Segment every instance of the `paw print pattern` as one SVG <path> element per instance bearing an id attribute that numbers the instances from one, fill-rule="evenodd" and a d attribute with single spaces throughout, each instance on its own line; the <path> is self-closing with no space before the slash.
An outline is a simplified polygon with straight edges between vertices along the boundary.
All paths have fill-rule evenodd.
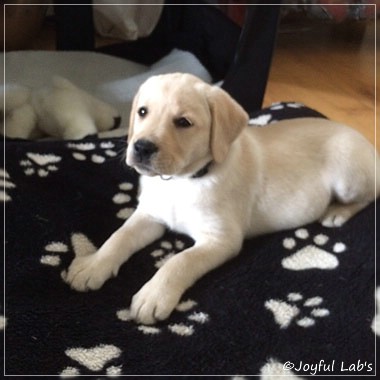
<path id="1" fill-rule="evenodd" d="M 287 108 L 296 108 L 296 109 L 304 107 L 304 104 L 297 102 L 288 102 L 284 103 L 280 102 L 276 102 L 272 104 L 269 109 L 273 111 L 280 110 Z"/>
<path id="2" fill-rule="evenodd" d="M 317 319 L 326 317 L 330 315 L 330 310 L 320 306 L 323 304 L 323 298 L 319 296 L 312 297 L 305 300 L 303 296 L 299 293 L 289 293 L 287 296 L 287 301 L 283 301 L 275 299 L 271 299 L 265 302 L 265 308 L 273 313 L 275 322 L 279 325 L 282 330 L 289 327 L 293 321 L 299 326 L 303 328 L 307 328 L 315 325 Z"/>
<path id="3" fill-rule="evenodd" d="M 209 315 L 201 311 L 195 311 L 197 304 L 195 300 L 188 299 L 188 300 L 180 302 L 175 309 L 174 317 L 182 317 L 181 321 L 162 327 L 138 325 L 137 329 L 141 332 L 148 335 L 154 335 L 159 334 L 164 331 L 168 331 L 173 334 L 185 337 L 193 335 L 196 331 L 196 327 L 209 321 Z M 183 250 L 186 244 L 178 238 L 172 240 L 174 241 L 165 240 L 161 241 L 159 248 L 151 252 L 151 256 L 154 260 L 154 266 L 158 269 L 162 267 L 167 261 L 177 253 Z M 130 310 L 131 309 L 128 308 L 117 311 L 117 317 L 123 321 L 132 321 Z M 185 321 L 183 321 L 183 315 L 185 315 Z"/>
<path id="4" fill-rule="evenodd" d="M 40 259 L 40 264 L 56 267 L 60 265 L 61 263 L 61 259 L 59 255 L 59 254 L 68 252 L 69 248 L 65 243 L 61 242 L 51 242 L 44 247 L 44 253 L 45 253 Z"/>
<path id="5" fill-rule="evenodd" d="M 253 118 L 251 118 L 248 123 L 248 124 L 252 126 L 264 126 L 268 124 L 272 119 L 272 115 L 270 114 L 264 114 L 257 117 Z"/>
<path id="6" fill-rule="evenodd" d="M 294 237 L 288 237 L 283 240 L 283 247 L 291 252 L 297 247 L 300 242 L 309 242 L 292 254 L 282 260 L 282 265 L 284 269 L 295 270 L 318 269 L 328 270 L 336 268 L 339 264 L 337 256 L 328 251 L 331 250 L 338 254 L 346 250 L 346 245 L 341 242 L 335 242 L 334 244 L 330 244 L 330 240 L 328 236 L 324 234 L 319 234 L 312 237 L 310 235 L 306 228 L 299 228 L 294 233 Z"/>
<path id="7" fill-rule="evenodd" d="M 268 113 L 263 114 L 256 116 L 251 117 L 248 124 L 254 126 L 258 127 L 263 126 L 277 122 L 283 119 L 283 114 L 280 120 L 276 118 L 277 114 L 277 111 L 284 112 L 289 112 L 293 113 L 297 110 L 306 107 L 302 103 L 294 102 L 277 102 L 272 104 L 269 108 Z M 281 117 L 281 112 L 277 115 Z M 301 117 L 302 115 L 297 116 Z"/>
<path id="8" fill-rule="evenodd" d="M 85 161 L 89 160 L 97 164 L 103 164 L 107 158 L 113 158 L 117 156 L 117 152 L 112 149 L 116 146 L 110 141 L 104 141 L 99 144 L 96 144 L 92 142 L 70 143 L 66 146 L 73 150 L 72 155 L 74 159 L 81 161 Z M 98 148 L 100 148 L 102 153 L 101 154 L 92 152 Z"/>
<path id="9" fill-rule="evenodd" d="M 100 344 L 100 345 L 90 348 L 79 347 L 75 348 L 70 348 L 65 351 L 65 355 L 83 367 L 95 373 L 105 369 L 107 376 L 117 376 L 122 374 L 122 366 L 110 366 L 105 368 L 110 361 L 118 359 L 122 353 L 121 349 L 113 345 Z M 80 375 L 80 369 L 73 366 L 67 366 L 60 374 L 61 377 L 71 377 Z"/>
<path id="10" fill-rule="evenodd" d="M 75 256 L 86 256 L 95 253 L 97 249 L 93 244 L 87 237 L 86 235 L 79 233 L 72 233 L 69 245 L 61 241 L 53 241 L 45 246 L 43 254 L 40 258 L 40 264 L 53 267 L 59 267 L 61 264 L 61 254 L 65 254 L 71 250 L 74 252 Z M 65 281 L 66 276 L 66 272 L 64 269 L 61 273 L 61 278 Z"/>
<path id="11" fill-rule="evenodd" d="M 1 189 L 0 194 L 0 200 L 4 202 L 7 202 L 12 200 L 11 196 L 9 194 L 9 190 L 13 189 L 17 186 L 12 182 L 10 180 L 10 176 L 6 170 L 2 169 L 0 169 L 0 179 L 2 191 Z"/>
<path id="12" fill-rule="evenodd" d="M 287 363 L 283 363 L 273 358 L 269 358 L 265 364 L 261 367 L 260 372 L 260 379 L 263 380 L 275 379 L 292 380 L 304 380 L 304 378 L 296 375 L 296 373 L 292 371 L 287 367 Z M 230 380 L 249 380 L 245 378 L 237 379 L 234 378 Z"/>
<path id="13" fill-rule="evenodd" d="M 65 350 L 65 355 L 77 363 L 76 366 L 68 366 L 61 371 L 60 377 L 72 377 L 80 375 L 80 367 L 78 368 L 77 364 L 95 373 L 105 370 L 105 374 L 109 376 L 117 376 L 122 374 L 122 365 L 116 366 L 108 366 L 109 362 L 118 358 L 121 354 L 121 350 L 117 347 L 113 345 L 100 344 L 91 348 L 78 347 Z M 61 263 L 61 259 L 60 255 L 69 252 L 71 248 L 76 256 L 85 256 L 94 253 L 97 249 L 85 234 L 77 233 L 71 234 L 70 245 L 60 241 L 52 241 L 44 247 L 44 253 L 40 259 L 41 264 L 54 267 L 58 267 Z M 66 276 L 66 271 L 61 271 L 61 277 L 64 281 Z"/>
<path id="14" fill-rule="evenodd" d="M 178 239 L 176 239 L 173 243 L 169 241 L 162 241 L 160 244 L 160 248 L 152 252 L 151 255 L 154 259 L 156 259 L 155 263 L 155 267 L 158 269 L 162 267 L 167 261 L 177 253 L 183 250 L 185 246 L 185 243 Z"/>
<path id="15" fill-rule="evenodd" d="M 133 199 L 131 195 L 127 193 L 131 191 L 132 191 L 134 187 L 135 186 L 131 183 L 128 182 L 124 182 L 119 184 L 119 191 L 114 195 L 112 199 L 113 203 L 118 205 L 122 205 L 130 203 Z M 119 218 L 125 220 L 129 218 L 135 210 L 135 208 L 133 207 L 124 207 L 118 211 L 116 215 Z"/>
<path id="16" fill-rule="evenodd" d="M 177 314 L 185 314 L 185 322 L 179 322 L 171 324 L 165 327 L 148 326 L 144 325 L 138 325 L 137 328 L 139 331 L 146 335 L 156 335 L 161 333 L 164 331 L 168 331 L 176 335 L 184 337 L 188 337 L 194 334 L 197 325 L 201 325 L 207 323 L 210 319 L 208 314 L 201 311 L 194 311 L 194 309 L 197 305 L 196 301 L 189 299 L 178 304 L 175 310 Z M 129 308 L 120 310 L 116 314 L 118 319 L 128 322 L 133 320 Z"/>
<path id="17" fill-rule="evenodd" d="M 20 166 L 23 168 L 25 175 L 29 176 L 36 175 L 42 178 L 47 176 L 52 173 L 55 172 L 59 169 L 57 165 L 63 158 L 54 154 L 43 154 L 28 152 L 26 154 L 26 158 L 20 161 Z"/>

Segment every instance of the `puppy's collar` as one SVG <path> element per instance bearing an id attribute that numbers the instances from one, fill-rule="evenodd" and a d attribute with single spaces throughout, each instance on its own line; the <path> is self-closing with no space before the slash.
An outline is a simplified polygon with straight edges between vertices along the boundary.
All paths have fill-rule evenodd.
<path id="1" fill-rule="evenodd" d="M 191 176 L 191 178 L 195 179 L 200 178 L 208 174 L 210 166 L 211 166 L 212 162 L 213 161 L 210 161 L 203 167 L 201 169 Z"/>
<path id="2" fill-rule="evenodd" d="M 210 165 L 211 167 L 212 161 L 210 161 L 203 167 L 189 178 L 196 179 L 203 177 L 208 174 L 209 170 Z M 160 175 L 161 179 L 167 181 L 167 180 L 171 180 L 174 177 L 170 176 Z"/>

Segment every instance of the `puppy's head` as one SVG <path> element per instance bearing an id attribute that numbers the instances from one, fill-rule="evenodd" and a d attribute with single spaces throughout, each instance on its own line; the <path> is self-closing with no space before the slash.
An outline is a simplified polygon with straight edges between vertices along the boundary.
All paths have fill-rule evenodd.
<path id="1" fill-rule="evenodd" d="M 140 174 L 152 176 L 157 175 L 182 176 L 188 176 L 195 173 L 210 161 L 221 163 L 226 157 L 231 145 L 248 121 L 248 116 L 241 106 L 224 91 L 217 87 L 211 86 L 189 74 L 176 73 L 156 76 L 152 77 L 142 84 L 133 102 L 130 119 L 127 155 L 127 164 L 135 168 Z"/>

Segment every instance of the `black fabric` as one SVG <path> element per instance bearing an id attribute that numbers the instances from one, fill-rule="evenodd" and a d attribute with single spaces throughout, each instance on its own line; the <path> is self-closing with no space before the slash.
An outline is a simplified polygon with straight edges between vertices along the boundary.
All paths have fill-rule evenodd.
<path id="1" fill-rule="evenodd" d="M 235 24 L 218 9 L 202 2 L 196 6 L 187 4 L 180 5 L 170 0 L 165 3 L 159 22 L 150 36 L 136 40 L 102 47 L 96 51 L 135 61 L 147 65 L 151 65 L 166 55 L 174 48 L 189 51 L 195 55 L 210 73 L 214 81 L 219 81 L 225 76 L 234 58 L 241 28 Z"/>
<path id="2" fill-rule="evenodd" d="M 279 120 L 306 117 L 311 117 L 326 118 L 323 114 L 309 107 L 305 107 L 302 103 L 294 102 L 277 102 L 279 103 L 274 103 L 268 108 L 252 111 L 249 113 L 250 117 L 250 124 L 254 124 L 259 120 L 265 119 L 265 124 L 272 123 Z"/>
<path id="3" fill-rule="evenodd" d="M 92 7 L 90 4 L 84 5 L 77 5 L 74 7 L 69 5 L 63 5 L 65 2 L 58 1 L 59 5 L 55 5 L 54 8 L 56 23 L 56 46 L 58 50 L 93 50 L 95 46 L 95 39 L 92 11 Z M 66 4 L 70 4 L 70 2 L 66 0 Z"/>
<path id="4" fill-rule="evenodd" d="M 214 82 L 224 79 L 223 88 L 230 94 L 247 110 L 257 110 L 261 109 L 277 33 L 277 28 L 280 11 L 280 5 L 269 6 L 264 4 L 248 6 L 243 30 L 215 6 L 202 1 L 195 6 L 187 1 L 180 5 L 171 0 L 166 0 L 159 21 L 150 35 L 135 41 L 130 41 L 99 47 L 96 51 L 141 63 L 147 65 L 151 65 L 162 58 L 175 48 L 188 51 L 195 55 L 210 73 Z M 90 6 L 81 6 L 81 13 L 76 14 L 77 6 L 71 5 L 62 6 L 56 5 L 57 35 L 57 48 L 67 50 L 74 49 L 93 50 L 94 44 L 92 15 Z M 241 91 L 249 87 L 252 91 Z"/>
<path id="5" fill-rule="evenodd" d="M 371 329 L 375 311 L 375 206 L 371 204 L 341 228 L 327 229 L 316 223 L 297 229 L 270 234 L 246 241 L 239 256 L 207 275 L 186 292 L 181 301 L 193 301 L 181 305 L 187 311 L 175 311 L 168 320 L 148 329 L 128 320 L 128 308 L 133 295 L 154 273 L 161 259 L 192 244 L 191 239 L 168 231 L 163 238 L 132 257 L 121 269 L 117 277 L 108 281 L 99 291 L 84 293 L 73 292 L 61 279 L 61 272 L 67 268 L 74 256 L 91 243 L 98 247 L 122 224 L 123 220 L 136 205 L 138 175 L 122 163 L 126 140 L 89 138 L 81 141 L 36 142 L 7 139 L 5 146 L 4 197 L 5 213 L 5 375 L 96 375 L 98 379 L 108 375 L 256 375 L 267 369 L 271 373 L 286 363 L 294 363 L 293 375 L 313 374 L 310 365 L 325 364 L 317 373 L 328 375 L 374 375 L 375 366 L 375 335 Z M 294 269 L 287 258 L 309 253 L 312 249 L 330 260 L 331 268 Z M 275 119 L 288 118 L 288 111 L 316 115 L 312 111 L 293 103 L 289 105 L 277 104 Z M 260 114 L 267 115 L 272 110 L 266 109 Z"/>
<path id="6" fill-rule="evenodd" d="M 262 105 L 270 69 L 277 33 L 280 11 L 280 5 L 262 5 L 256 4 L 248 7 L 242 32 L 236 50 L 234 61 L 224 79 L 223 89 L 236 99 L 241 106 L 248 111 L 261 109 Z M 244 87 L 245 91 L 241 91 Z"/>

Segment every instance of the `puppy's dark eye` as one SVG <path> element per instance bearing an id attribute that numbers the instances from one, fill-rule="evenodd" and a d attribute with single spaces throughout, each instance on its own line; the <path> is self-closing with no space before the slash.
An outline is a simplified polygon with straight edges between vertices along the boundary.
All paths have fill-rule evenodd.
<path id="1" fill-rule="evenodd" d="M 145 117 L 147 115 L 148 111 L 146 107 L 140 107 L 137 112 L 140 117 Z"/>
<path id="2" fill-rule="evenodd" d="M 192 126 L 193 124 L 188 119 L 184 117 L 181 117 L 174 120 L 174 122 L 175 126 L 179 128 L 187 128 Z"/>

